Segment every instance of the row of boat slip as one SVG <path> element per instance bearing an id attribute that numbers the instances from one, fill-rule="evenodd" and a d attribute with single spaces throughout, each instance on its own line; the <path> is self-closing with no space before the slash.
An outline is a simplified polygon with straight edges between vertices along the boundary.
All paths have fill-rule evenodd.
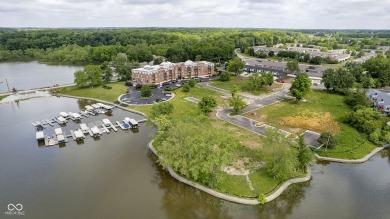
<path id="1" fill-rule="evenodd" d="M 97 104 L 88 105 L 84 108 L 86 109 L 79 112 L 80 113 L 66 112 L 61 112 L 58 114 L 60 115 L 55 117 L 51 120 L 46 119 L 41 122 L 40 121 L 36 121 L 32 122 L 33 126 L 39 131 L 46 129 L 44 125 L 53 126 L 52 122 L 62 125 L 64 125 L 69 121 L 67 120 L 80 121 L 82 120 L 82 116 L 87 117 L 91 115 L 95 116 L 100 114 L 111 113 L 114 108 L 114 106 L 110 106 L 102 103 L 95 103 Z"/>
<path id="2" fill-rule="evenodd" d="M 106 118 L 101 121 L 92 122 L 87 125 L 85 123 L 81 123 L 79 129 L 74 130 L 70 130 L 70 135 L 66 135 L 61 128 L 57 128 L 53 131 L 55 131 L 55 135 L 51 136 L 45 135 L 43 130 L 36 132 L 36 137 L 37 141 L 45 141 L 45 146 L 49 146 L 62 143 L 66 143 L 68 141 L 67 138 L 72 137 L 76 141 L 85 139 L 85 135 L 89 134 L 90 136 L 95 138 L 99 137 L 104 133 L 110 133 L 110 128 L 116 132 L 117 132 L 119 126 L 123 130 L 127 130 L 133 128 L 139 128 L 139 123 L 135 120 L 129 117 L 125 117 L 122 123 L 116 121 L 117 125 L 114 125 L 110 120 Z M 141 120 L 142 123 L 145 120 Z"/>

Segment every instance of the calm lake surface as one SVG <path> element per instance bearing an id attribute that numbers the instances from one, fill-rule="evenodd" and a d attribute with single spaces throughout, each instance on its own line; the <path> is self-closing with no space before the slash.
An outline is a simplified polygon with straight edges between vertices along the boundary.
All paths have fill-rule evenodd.
<path id="1" fill-rule="evenodd" d="M 43 64 L 36 62 L 15 62 L 11 63 L 0 63 L 0 82 L 4 82 L 0 84 L 0 93 L 9 92 L 5 80 L 7 78 L 10 90 L 14 87 L 19 90 L 23 90 L 43 87 L 52 86 L 55 84 L 63 85 L 64 84 L 69 84 L 74 82 L 74 72 L 84 68 L 81 66 L 51 65 Z"/>
<path id="2" fill-rule="evenodd" d="M 137 133 L 120 131 L 103 134 L 99 141 L 87 137 L 83 144 L 78 144 L 71 139 L 64 147 L 54 146 L 49 147 L 39 146 L 35 139 L 35 131 L 30 121 L 36 120 L 51 119 L 61 111 L 70 112 L 77 112 L 90 102 L 67 98 L 49 97 L 22 101 L 17 104 L 0 104 L 0 218 L 21 217 L 3 215 L 10 203 L 23 205 L 24 218 L 146 218 L 174 218 L 296 218 L 390 218 L 390 153 L 386 151 L 373 157 L 370 161 L 359 165 L 350 165 L 333 163 L 313 165 L 313 179 L 309 182 L 292 187 L 275 201 L 262 206 L 247 206 L 232 203 L 215 198 L 188 186 L 184 185 L 173 179 L 156 164 L 156 159 L 147 148 L 147 144 L 155 130 L 142 123 Z M 126 116 L 141 119 L 138 115 L 116 109 L 109 118 L 112 122 L 121 120 Z M 84 123 L 100 120 L 107 116 L 83 118 Z M 68 131 L 78 126 L 71 121 L 62 129 Z"/>

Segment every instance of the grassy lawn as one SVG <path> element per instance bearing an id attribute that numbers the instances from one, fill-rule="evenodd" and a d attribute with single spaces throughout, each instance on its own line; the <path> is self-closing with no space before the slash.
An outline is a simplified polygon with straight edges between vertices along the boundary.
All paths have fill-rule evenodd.
<path id="1" fill-rule="evenodd" d="M 256 91 L 250 90 L 247 89 L 246 86 L 248 79 L 240 76 L 231 76 L 231 80 L 229 81 L 221 82 L 223 81 L 214 81 L 209 85 L 213 86 L 230 91 L 233 89 L 233 85 L 236 85 L 242 93 L 243 92 L 247 92 L 256 95 L 258 95 L 271 92 L 273 90 L 281 87 L 282 85 L 278 83 L 274 83 L 272 86 L 268 86 L 264 87 L 261 89 Z"/>
<path id="2" fill-rule="evenodd" d="M 5 96 L 0 96 L 0 100 L 1 100 L 7 97 L 9 95 L 3 95 Z"/>
<path id="3" fill-rule="evenodd" d="M 367 136 L 358 132 L 357 130 L 350 126 L 343 123 L 345 117 L 349 114 L 351 110 L 343 101 L 343 96 L 332 94 L 322 91 L 316 91 L 307 95 L 307 102 L 298 102 L 289 100 L 273 105 L 255 111 L 256 115 L 250 113 L 245 116 L 247 116 L 254 119 L 297 134 L 302 132 L 309 127 L 315 127 L 317 132 L 330 131 L 336 134 L 335 136 L 338 142 L 336 148 L 327 150 L 323 149 L 318 150 L 317 153 L 323 156 L 327 156 L 341 158 L 357 159 L 363 157 L 375 148 L 375 145 L 368 141 Z M 314 114 L 314 117 L 324 116 L 329 121 L 319 121 L 309 116 Z M 286 123 L 290 117 L 290 119 L 296 117 L 300 122 L 290 123 Z M 315 122 L 326 122 L 318 126 L 309 123 L 314 121 Z M 334 127 L 335 123 L 337 127 Z"/>
<path id="4" fill-rule="evenodd" d="M 79 88 L 75 86 L 62 88 L 58 89 L 58 92 L 62 94 L 70 95 L 75 96 L 87 97 L 99 99 L 110 102 L 115 102 L 120 95 L 125 94 L 128 88 L 124 84 L 124 82 L 119 82 L 115 83 L 112 83 L 107 85 L 112 87 L 112 89 L 105 89 L 101 86 L 96 87 L 92 88 Z"/>
<path id="5" fill-rule="evenodd" d="M 266 194 L 277 188 L 282 182 L 274 179 L 266 174 L 263 169 L 253 171 L 250 175 L 250 178 L 255 189 L 255 191 L 251 190 L 246 180 L 245 176 L 236 176 L 225 173 L 222 174 L 222 179 L 216 187 L 215 190 L 228 194 L 241 197 L 253 198 L 262 193 Z M 235 149 L 234 153 L 237 159 L 247 158 L 254 162 L 261 161 L 259 153 L 256 152 L 262 148 L 262 137 L 244 129 L 221 120 L 216 117 L 215 112 L 210 114 L 211 125 L 217 129 L 223 130 L 228 134 L 235 135 L 240 139 L 241 147 Z M 226 99 L 222 98 L 218 92 L 208 89 L 200 87 L 191 88 L 190 92 L 184 93 L 181 88 L 171 92 L 175 93 L 175 98 L 170 101 L 174 106 L 173 116 L 192 112 L 196 111 L 199 112 L 197 105 L 184 99 L 187 97 L 194 97 L 200 99 L 206 96 L 213 96 L 217 101 L 218 105 L 226 107 L 228 104 Z M 117 97 L 126 92 L 126 87 L 121 83 L 113 83 L 110 90 L 103 89 L 102 87 L 78 89 L 75 87 L 66 88 L 61 90 L 60 93 L 76 96 L 90 97 L 93 98 L 100 99 L 112 102 L 116 101 Z M 147 105 L 143 106 L 128 106 L 128 108 L 143 112 L 147 115 L 149 114 L 152 107 L 152 105 Z"/>

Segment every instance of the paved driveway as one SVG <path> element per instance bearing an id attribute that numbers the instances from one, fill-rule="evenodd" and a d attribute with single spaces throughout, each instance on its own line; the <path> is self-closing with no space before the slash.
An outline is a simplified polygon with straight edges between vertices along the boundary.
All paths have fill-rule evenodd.
<path id="1" fill-rule="evenodd" d="M 154 96 L 150 98 L 141 98 L 140 95 L 140 89 L 138 89 L 138 90 L 133 87 L 130 87 L 128 90 L 128 94 L 121 96 L 120 100 L 125 103 L 130 104 L 141 104 L 139 105 L 146 104 L 152 104 L 158 99 L 161 101 L 166 101 L 173 97 L 171 96 L 167 96 L 166 93 L 162 92 L 165 90 L 162 88 L 158 88 L 152 89 L 152 94 L 153 92 Z"/>

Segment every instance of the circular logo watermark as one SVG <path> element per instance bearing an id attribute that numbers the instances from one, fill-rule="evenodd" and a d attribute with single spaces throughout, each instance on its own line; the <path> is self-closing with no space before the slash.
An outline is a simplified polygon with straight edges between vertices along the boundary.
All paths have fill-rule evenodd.
<path id="1" fill-rule="evenodd" d="M 25 211 L 21 211 L 23 210 L 23 205 L 19 203 L 18 204 L 14 204 L 10 203 L 7 207 L 8 211 L 5 212 L 5 215 L 25 215 Z"/>

